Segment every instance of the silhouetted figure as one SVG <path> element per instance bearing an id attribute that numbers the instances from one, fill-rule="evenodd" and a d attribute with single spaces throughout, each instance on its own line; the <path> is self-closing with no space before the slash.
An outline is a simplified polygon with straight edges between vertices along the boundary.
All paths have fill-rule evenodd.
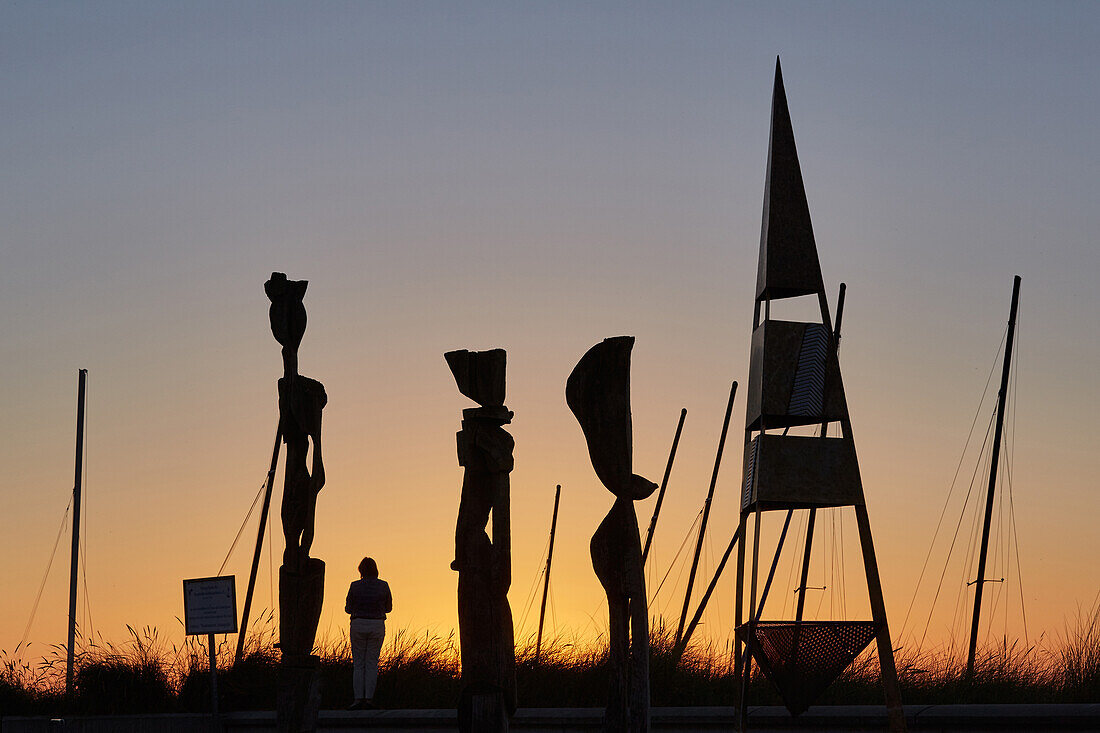
<path id="1" fill-rule="evenodd" d="M 349 636 L 353 661 L 353 689 L 355 700 L 349 709 L 374 709 L 373 699 L 377 680 L 379 657 L 385 635 L 385 615 L 392 611 L 392 598 L 388 583 L 379 579 L 377 564 L 373 558 L 365 557 L 358 566 L 360 580 L 353 582 L 349 588 L 344 611 L 350 615 L 350 632 Z"/>
<path id="2" fill-rule="evenodd" d="M 289 281 L 284 273 L 274 273 L 264 286 L 271 303 L 269 314 L 272 333 L 282 346 L 283 376 L 278 382 L 280 419 L 279 428 L 287 449 L 281 515 L 285 545 L 279 585 L 281 663 L 278 700 L 277 725 L 279 730 L 296 733 L 315 730 L 320 698 L 320 682 L 317 657 L 311 654 L 323 602 L 324 562 L 308 556 L 314 534 L 316 498 L 325 481 L 321 444 L 321 422 L 327 396 L 320 382 L 298 374 L 298 349 L 306 328 L 306 313 L 303 302 L 308 281 Z M 312 466 L 307 460 L 312 440 Z"/>
<path id="3" fill-rule="evenodd" d="M 460 392 L 480 405 L 463 411 L 462 429 L 457 435 L 458 463 L 465 468 L 455 538 L 455 557 L 451 567 L 459 572 L 458 605 L 463 687 L 458 709 L 460 729 L 467 732 L 496 733 L 506 731 L 516 705 L 513 623 L 507 596 L 511 581 L 510 542 L 509 474 L 513 467 L 514 440 L 503 428 L 514 415 L 504 406 L 506 351 L 498 349 L 484 352 L 454 351 L 444 354 Z M 491 514 L 493 533 L 491 541 L 485 530 Z"/>
<path id="4" fill-rule="evenodd" d="M 629 382 L 630 355 L 635 338 L 625 336 L 606 339 L 588 350 L 568 377 L 565 400 L 580 424 L 586 439 L 592 464 L 599 479 L 617 499 L 593 536 L 590 547 L 594 569 L 607 595 L 609 612 L 609 700 L 605 715 L 605 730 L 618 732 L 643 733 L 649 728 L 649 651 L 647 603 L 638 525 L 633 502 L 648 498 L 658 485 L 632 473 L 632 429 Z"/>

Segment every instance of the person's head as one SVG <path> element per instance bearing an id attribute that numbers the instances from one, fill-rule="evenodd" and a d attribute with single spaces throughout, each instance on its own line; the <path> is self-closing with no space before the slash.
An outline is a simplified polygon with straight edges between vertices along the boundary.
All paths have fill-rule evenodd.
<path id="1" fill-rule="evenodd" d="M 364 557 L 357 567 L 362 578 L 378 578 L 378 570 L 377 565 L 374 559 L 370 557 Z"/>

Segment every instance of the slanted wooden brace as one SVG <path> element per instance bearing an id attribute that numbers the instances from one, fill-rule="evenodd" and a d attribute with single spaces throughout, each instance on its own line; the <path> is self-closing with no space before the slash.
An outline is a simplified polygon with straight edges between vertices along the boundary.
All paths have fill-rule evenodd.
<path id="1" fill-rule="evenodd" d="M 738 535 L 747 539 L 747 519 L 754 518 L 747 616 L 744 595 L 746 541 L 739 542 L 736 596 L 737 649 L 736 667 L 742 676 L 740 707 L 742 732 L 747 728 L 747 685 L 753 658 L 774 684 L 793 715 L 801 714 L 872 640 L 876 639 L 891 732 L 906 729 L 871 532 L 837 354 L 839 327 L 834 331 L 824 286 L 778 60 L 777 58 L 748 384 L 742 498 Z M 804 621 L 803 613 L 816 510 L 820 508 L 854 506 L 865 568 L 872 620 Z M 792 620 L 762 620 L 762 613 L 771 574 L 763 595 L 757 598 L 761 513 L 778 510 L 809 512 L 796 615 Z M 772 300 L 816 295 L 821 322 L 794 322 L 770 318 Z M 804 426 L 819 426 L 818 435 L 792 435 L 790 430 Z"/>

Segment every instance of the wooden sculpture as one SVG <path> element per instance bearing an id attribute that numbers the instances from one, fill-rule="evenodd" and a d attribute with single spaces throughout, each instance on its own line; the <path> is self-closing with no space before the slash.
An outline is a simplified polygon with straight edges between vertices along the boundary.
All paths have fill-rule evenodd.
<path id="1" fill-rule="evenodd" d="M 590 548 L 594 570 L 608 598 L 610 639 L 609 658 L 610 675 L 609 698 L 604 724 L 607 731 L 641 733 L 649 729 L 649 657 L 648 614 L 639 530 L 633 502 L 647 498 L 657 489 L 656 484 L 633 473 L 629 370 L 634 337 L 608 338 L 587 351 L 570 374 L 566 387 L 566 401 L 582 428 L 597 477 L 616 498 L 614 504 L 593 535 Z"/>
<path id="2" fill-rule="evenodd" d="M 458 460 L 464 471 L 455 538 L 455 557 L 450 567 L 459 572 L 458 595 L 462 689 L 458 710 L 460 729 L 466 733 L 499 733 L 507 731 L 516 707 L 516 695 L 513 622 L 507 595 L 511 580 L 509 475 L 513 467 L 514 440 L 504 427 L 514 415 L 504 406 L 506 353 L 501 349 L 479 352 L 460 350 L 444 354 L 460 392 L 480 406 L 463 410 L 462 430 L 457 433 Z M 485 531 L 491 516 L 493 538 Z"/>
<path id="3" fill-rule="evenodd" d="M 274 273 L 264 286 L 271 303 L 269 314 L 272 333 L 282 346 L 283 376 L 278 382 L 280 423 L 279 430 L 286 447 L 285 475 L 281 511 L 285 548 L 279 574 L 279 625 L 281 660 L 279 676 L 277 730 L 296 733 L 315 730 L 320 699 L 319 659 L 312 652 L 322 606 L 325 566 L 324 561 L 308 556 L 314 534 L 316 499 L 325 481 L 321 444 L 321 422 L 327 396 L 320 382 L 298 374 L 298 348 L 306 328 L 306 311 L 302 303 L 308 281 L 289 281 L 284 273 Z M 312 463 L 308 459 L 311 441 L 312 445 Z"/>
<path id="4" fill-rule="evenodd" d="M 741 730 L 747 725 L 747 686 L 752 658 L 777 687 L 792 715 L 800 714 L 869 643 L 876 638 L 891 731 L 905 730 L 892 648 L 850 420 L 837 355 L 843 289 L 834 330 L 825 291 L 778 60 L 772 108 L 772 124 L 766 180 L 747 397 L 743 495 L 738 533 L 744 539 L 748 517 L 754 517 L 754 536 L 747 620 L 743 618 L 746 541 L 739 544 L 736 613 L 738 639 L 752 655 L 744 659 L 738 646 L 738 665 L 742 665 Z M 805 621 L 803 613 L 816 512 L 821 508 L 850 506 L 855 509 L 872 615 L 872 620 Z M 771 574 L 757 598 L 761 515 L 773 510 L 785 510 L 787 517 L 771 568 L 773 573 L 794 510 L 809 512 L 795 619 L 791 620 L 762 620 L 763 608 L 771 583 Z M 821 322 L 794 322 L 771 319 L 771 301 L 806 296 L 817 299 Z M 816 426 L 816 435 L 806 434 Z"/>

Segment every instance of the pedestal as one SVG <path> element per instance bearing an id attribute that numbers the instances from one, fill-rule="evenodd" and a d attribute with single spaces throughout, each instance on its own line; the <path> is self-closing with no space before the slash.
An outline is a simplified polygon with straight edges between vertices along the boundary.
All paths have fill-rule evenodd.
<path id="1" fill-rule="evenodd" d="M 276 730 L 280 733 L 314 733 L 317 729 L 318 716 L 321 700 L 319 657 L 312 655 L 300 655 L 284 654 L 278 673 L 278 686 Z"/>

